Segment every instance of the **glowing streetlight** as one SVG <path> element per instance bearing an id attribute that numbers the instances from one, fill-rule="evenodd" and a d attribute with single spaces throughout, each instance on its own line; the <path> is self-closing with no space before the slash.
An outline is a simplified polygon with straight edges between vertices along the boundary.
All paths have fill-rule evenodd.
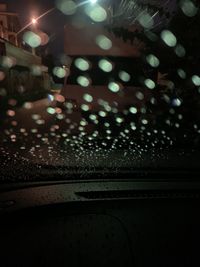
<path id="1" fill-rule="evenodd" d="M 34 24 L 37 24 L 38 22 L 38 20 L 47 15 L 53 11 L 57 9 L 54 7 L 48 10 L 44 13 L 40 15 L 40 16 L 36 18 L 32 18 L 32 20 L 22 28 L 16 33 L 16 36 L 18 36 L 18 34 L 19 34 L 23 31 L 30 26 Z"/>
<path id="2" fill-rule="evenodd" d="M 89 1 L 93 4 L 97 3 L 97 0 L 91 0 Z"/>
<path id="3" fill-rule="evenodd" d="M 37 24 L 37 19 L 33 18 L 31 21 L 33 25 Z"/>

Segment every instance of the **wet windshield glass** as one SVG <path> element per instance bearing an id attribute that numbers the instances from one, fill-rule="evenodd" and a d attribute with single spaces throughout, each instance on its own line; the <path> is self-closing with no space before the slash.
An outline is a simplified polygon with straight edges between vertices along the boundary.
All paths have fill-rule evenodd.
<path id="1" fill-rule="evenodd" d="M 50 172 L 55 166 L 57 172 L 65 170 L 79 171 L 83 173 L 99 171 L 103 178 L 105 170 L 120 173 L 124 168 L 128 171 L 141 170 L 186 170 L 199 170 L 200 124 L 200 17 L 199 2 L 194 0 L 158 0 L 56 0 L 52 1 L 24 0 L 0 1 L 0 145 L 1 181 L 7 181 L 11 176 L 13 181 L 29 180 L 29 174 L 48 167 Z M 35 175 L 35 180 L 40 180 L 40 176 Z"/>

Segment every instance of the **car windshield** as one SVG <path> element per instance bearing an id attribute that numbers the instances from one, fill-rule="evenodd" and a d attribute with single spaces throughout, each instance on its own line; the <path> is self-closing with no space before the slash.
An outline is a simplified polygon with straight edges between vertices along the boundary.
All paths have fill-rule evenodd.
<path id="1" fill-rule="evenodd" d="M 0 161 L 1 165 L 0 182 L 15 181 L 29 181 L 30 177 L 36 181 L 42 180 L 36 172 L 46 169 L 49 176 L 55 169 L 57 174 L 78 172 L 82 178 L 89 172 L 98 173 L 102 179 L 105 173 L 133 172 L 186 170 L 199 172 L 200 145 L 200 4 L 197 0 L 58 0 L 0 0 Z M 54 179 L 60 176 L 54 175 Z"/>

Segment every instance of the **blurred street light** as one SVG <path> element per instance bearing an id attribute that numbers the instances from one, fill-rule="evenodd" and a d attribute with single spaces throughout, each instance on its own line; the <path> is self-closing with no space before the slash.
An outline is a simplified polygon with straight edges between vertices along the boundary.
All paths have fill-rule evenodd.
<path id="1" fill-rule="evenodd" d="M 93 4 L 97 3 L 97 0 L 91 0 L 89 1 Z"/>
<path id="2" fill-rule="evenodd" d="M 38 23 L 38 20 L 42 18 L 50 13 L 56 9 L 55 7 L 54 7 L 50 9 L 45 12 L 36 18 L 32 18 L 31 21 L 22 28 L 16 33 L 16 36 L 22 32 L 27 28 L 32 25 L 34 25 Z"/>
<path id="3" fill-rule="evenodd" d="M 34 25 L 37 24 L 37 19 L 33 18 L 32 21 L 33 26 Z"/>

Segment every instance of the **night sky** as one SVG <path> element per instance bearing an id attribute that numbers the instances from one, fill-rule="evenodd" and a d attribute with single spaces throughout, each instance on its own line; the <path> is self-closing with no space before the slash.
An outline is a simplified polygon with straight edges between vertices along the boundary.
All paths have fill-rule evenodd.
<path id="1" fill-rule="evenodd" d="M 38 23 L 40 29 L 47 33 L 51 37 L 51 41 L 49 45 L 51 51 L 54 55 L 58 56 L 64 52 L 64 36 L 63 32 L 64 30 L 64 26 L 66 22 L 66 18 L 59 10 L 54 10 L 53 12 L 40 19 Z M 55 6 L 55 1 L 53 0 L 8 0 L 4 1 L 0 1 L 1 3 L 5 2 L 8 6 L 8 10 L 14 12 L 19 13 L 20 21 L 22 26 L 26 25 L 30 20 L 30 18 L 39 16 L 51 8 Z"/>
<path id="2" fill-rule="evenodd" d="M 67 22 L 67 16 L 63 15 L 59 10 L 55 9 L 54 11 L 39 20 L 38 25 L 39 28 L 48 34 L 50 38 L 49 49 L 51 53 L 58 57 L 64 52 L 64 26 Z M 39 16 L 48 10 L 55 6 L 55 0 L 0 0 L 1 3 L 5 2 L 8 6 L 8 10 L 19 13 L 21 24 L 22 27 L 28 23 L 29 23 L 31 18 Z M 164 0 L 160 0 L 163 2 L 163 6 L 165 6 L 172 12 L 175 8 L 175 4 L 176 0 L 170 0 L 168 1 Z"/>

